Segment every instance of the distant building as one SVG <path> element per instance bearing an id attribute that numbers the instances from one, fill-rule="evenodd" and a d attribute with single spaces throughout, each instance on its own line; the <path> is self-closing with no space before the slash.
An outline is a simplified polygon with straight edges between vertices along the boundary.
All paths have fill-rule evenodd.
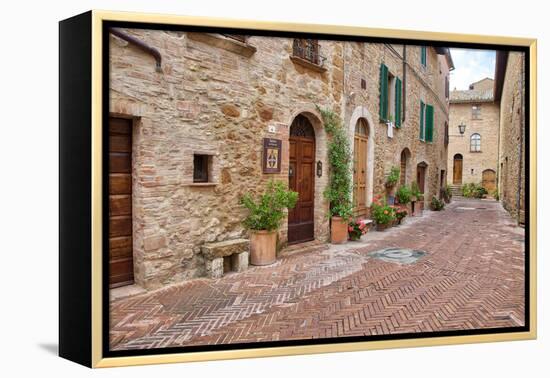
<path id="1" fill-rule="evenodd" d="M 526 163 L 525 148 L 525 62 L 524 53 L 498 51 L 496 57 L 495 80 L 495 100 L 500 106 L 499 143 L 498 160 L 499 164 L 498 175 L 498 183 L 500 198 L 504 207 L 517 219 L 519 224 L 525 224 L 525 167 Z"/>
<path id="2" fill-rule="evenodd" d="M 493 93 L 494 81 L 488 77 L 470 85 L 468 90 L 453 90 L 450 95 L 450 110 L 449 117 L 450 127 L 449 136 L 448 165 L 450 172 L 447 181 L 450 186 L 458 187 L 467 183 L 481 183 L 491 195 L 497 188 L 498 145 L 499 141 L 499 121 L 500 113 L 499 104 L 495 102 Z M 463 127 L 462 134 L 459 126 Z"/>

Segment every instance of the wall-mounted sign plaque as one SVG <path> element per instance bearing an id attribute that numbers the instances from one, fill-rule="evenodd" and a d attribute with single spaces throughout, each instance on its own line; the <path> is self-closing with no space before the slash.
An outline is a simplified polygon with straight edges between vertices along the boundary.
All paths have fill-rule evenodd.
<path id="1" fill-rule="evenodd" d="M 281 173 L 281 148 L 282 144 L 281 140 L 277 139 L 269 138 L 263 138 L 263 173 Z"/>

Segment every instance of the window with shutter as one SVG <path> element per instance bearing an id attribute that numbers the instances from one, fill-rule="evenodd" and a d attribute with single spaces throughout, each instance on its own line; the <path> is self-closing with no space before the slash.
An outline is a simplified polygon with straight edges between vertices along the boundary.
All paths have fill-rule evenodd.
<path id="1" fill-rule="evenodd" d="M 426 46 L 421 46 L 421 62 L 422 66 L 426 67 L 427 65 L 427 50 Z"/>
<path id="2" fill-rule="evenodd" d="M 380 69 L 380 107 L 379 112 L 380 120 L 384 122 L 387 120 L 388 116 L 388 70 L 387 65 L 381 64 Z"/>
<path id="3" fill-rule="evenodd" d="M 397 128 L 401 127 L 401 107 L 402 101 L 402 83 L 400 79 L 396 77 L 395 84 L 395 125 Z"/>
<path id="4" fill-rule="evenodd" d="M 434 115 L 433 106 L 431 105 L 426 105 L 425 118 L 426 119 L 425 124 L 426 122 L 425 140 L 428 142 L 433 142 L 434 122 Z"/>
<path id="5" fill-rule="evenodd" d="M 425 135 L 424 131 L 425 125 L 424 119 L 425 113 L 425 105 L 422 100 L 421 102 L 420 100 L 420 120 L 419 127 L 420 131 L 419 135 L 419 139 L 423 141 L 425 140 Z"/>

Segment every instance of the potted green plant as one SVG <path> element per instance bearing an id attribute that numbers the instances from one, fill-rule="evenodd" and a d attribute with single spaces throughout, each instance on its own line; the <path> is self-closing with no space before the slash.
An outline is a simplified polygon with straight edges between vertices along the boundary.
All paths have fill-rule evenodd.
<path id="1" fill-rule="evenodd" d="M 433 196 L 431 200 L 430 207 L 431 210 L 434 211 L 440 211 L 444 209 L 445 205 L 445 203 L 437 198 L 438 197 Z"/>
<path id="2" fill-rule="evenodd" d="M 373 200 L 371 207 L 371 215 L 376 224 L 377 231 L 383 231 L 388 228 L 392 226 L 395 219 L 395 211 L 394 207 L 387 204 L 385 198 L 383 200 L 380 195 Z"/>
<path id="3" fill-rule="evenodd" d="M 392 205 L 394 204 L 395 196 L 395 188 L 399 179 L 400 175 L 400 170 L 397 166 L 392 166 L 388 175 L 386 179 L 385 185 L 387 189 L 388 193 L 388 202 L 391 206 Z"/>
<path id="4" fill-rule="evenodd" d="M 424 202 L 423 201 L 423 194 L 420 190 L 418 185 L 416 181 L 411 184 L 411 215 L 416 216 L 421 216 L 422 214 Z"/>
<path id="5" fill-rule="evenodd" d="M 353 214 L 352 191 L 351 151 L 348 137 L 344 129 L 341 125 L 341 120 L 337 114 L 329 110 L 325 110 L 317 107 L 323 119 L 325 129 L 330 138 L 327 148 L 327 154 L 329 165 L 329 180 L 328 185 L 324 192 L 324 196 L 330 202 L 331 230 L 331 243 L 336 244 L 345 243 L 348 239 L 348 224 Z"/>
<path id="6" fill-rule="evenodd" d="M 250 230 L 250 261 L 252 265 L 268 265 L 274 263 L 276 259 L 276 241 L 277 231 L 280 226 L 282 220 L 285 216 L 285 210 L 294 208 L 298 199 L 298 193 L 287 189 L 286 183 L 280 181 L 276 181 L 270 180 L 267 185 L 266 191 L 255 200 L 251 194 L 247 193 L 242 197 L 241 202 L 248 211 L 248 214 L 243 223 L 246 228 Z"/>
<path id="7" fill-rule="evenodd" d="M 396 221 L 397 224 L 402 224 L 402 223 L 404 219 L 408 214 L 408 211 L 406 206 L 402 205 L 396 205 L 398 206 L 394 206 L 394 209 Z"/>
<path id="8" fill-rule="evenodd" d="M 348 225 L 348 232 L 349 240 L 356 241 L 360 239 L 362 235 L 366 234 L 368 231 L 368 224 L 366 220 L 351 220 L 349 224 Z"/>

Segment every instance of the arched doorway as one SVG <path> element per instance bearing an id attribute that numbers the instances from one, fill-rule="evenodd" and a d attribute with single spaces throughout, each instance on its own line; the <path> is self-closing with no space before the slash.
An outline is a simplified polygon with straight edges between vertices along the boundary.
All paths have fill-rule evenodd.
<path id="1" fill-rule="evenodd" d="M 356 124 L 354 138 L 353 184 L 354 211 L 356 216 L 364 216 L 367 212 L 367 166 L 368 136 L 368 126 L 367 122 L 364 118 L 360 118 Z"/>
<path id="2" fill-rule="evenodd" d="M 421 193 L 423 193 L 426 195 L 423 197 L 427 198 L 426 193 L 426 184 L 425 186 L 426 181 L 427 169 L 428 165 L 424 162 L 422 162 L 417 164 L 417 181 L 418 187 Z"/>
<path id="3" fill-rule="evenodd" d="M 289 188 L 294 191 L 298 192 L 299 196 L 297 203 L 294 209 L 289 210 L 288 219 L 288 243 L 293 244 L 313 240 L 314 238 L 314 176 L 315 154 L 315 133 L 312 125 L 308 118 L 301 114 L 293 120 L 290 128 L 289 147 Z"/>
<path id="4" fill-rule="evenodd" d="M 455 154 L 453 160 L 453 184 L 456 185 L 461 185 L 462 183 L 463 158 L 464 157 L 460 154 Z"/>
<path id="5" fill-rule="evenodd" d="M 496 172 L 491 169 L 487 169 L 482 172 L 482 186 L 486 189 L 488 193 L 491 193 L 495 190 L 496 186 Z"/>
<path id="6" fill-rule="evenodd" d="M 402 186 L 408 183 L 408 172 L 410 164 L 411 153 L 409 149 L 408 148 L 404 148 L 401 153 L 400 158 L 400 185 Z"/>

